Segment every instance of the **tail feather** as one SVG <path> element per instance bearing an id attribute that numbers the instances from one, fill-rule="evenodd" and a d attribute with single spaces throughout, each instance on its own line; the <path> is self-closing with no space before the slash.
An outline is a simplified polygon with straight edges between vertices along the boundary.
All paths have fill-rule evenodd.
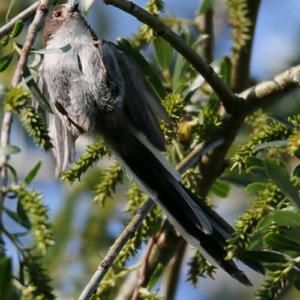
<path id="1" fill-rule="evenodd" d="M 161 163 L 161 159 L 148 148 L 138 137 L 132 135 L 126 138 L 126 148 L 123 143 L 111 145 L 117 155 L 125 165 L 133 174 L 146 191 L 151 191 L 151 196 L 162 208 L 170 220 L 179 230 L 186 240 L 196 247 L 204 249 L 206 253 L 214 259 L 218 265 L 234 278 L 246 285 L 252 285 L 247 277 L 236 265 L 232 260 L 226 260 L 227 251 L 225 250 L 226 240 L 230 237 L 234 230 L 226 221 L 209 207 L 202 201 L 196 201 L 194 195 L 187 191 L 180 181 L 168 169 L 165 164 Z M 258 263 L 246 259 L 242 261 L 251 268 L 262 273 L 264 268 Z"/>

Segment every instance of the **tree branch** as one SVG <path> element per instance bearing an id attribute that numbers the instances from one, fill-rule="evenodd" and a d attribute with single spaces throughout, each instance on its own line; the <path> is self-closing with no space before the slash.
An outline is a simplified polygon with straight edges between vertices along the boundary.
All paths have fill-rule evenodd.
<path id="1" fill-rule="evenodd" d="M 213 6 L 208 9 L 208 10 L 204 15 L 200 15 L 196 17 L 195 22 L 195 24 L 200 33 L 209 36 L 204 40 L 203 45 L 203 55 L 207 63 L 211 63 L 213 60 L 214 39 L 214 30 L 213 17 L 214 13 Z"/>
<path id="2" fill-rule="evenodd" d="M 107 5 L 112 5 L 128 13 L 137 18 L 137 19 L 150 27 L 160 35 L 175 49 L 204 77 L 207 82 L 214 90 L 221 100 L 227 112 L 231 114 L 239 111 L 239 106 L 243 104 L 241 101 L 220 78 L 208 64 L 190 47 L 176 34 L 172 31 L 160 20 L 132 2 L 125 0 L 102 0 Z"/>
<path id="3" fill-rule="evenodd" d="M 248 17 L 251 24 L 248 34 L 250 38 L 249 38 L 245 44 L 240 50 L 233 54 L 232 61 L 233 66 L 232 79 L 232 83 L 234 91 L 241 91 L 248 87 L 249 81 L 250 69 L 250 65 L 254 36 L 256 25 L 256 21 L 260 5 L 261 0 L 252 0 L 247 2 L 248 8 Z"/>
<path id="4" fill-rule="evenodd" d="M 208 35 L 207 41 L 206 39 L 204 42 L 204 48 L 203 46 L 204 56 L 207 63 L 211 63 L 213 60 L 214 37 L 214 29 L 213 18 L 214 12 L 212 6 L 206 13 L 203 17 L 204 18 L 203 23 L 204 21 L 203 32 Z"/>
<path id="5" fill-rule="evenodd" d="M 12 80 L 12 84 L 13 86 L 17 86 L 21 80 L 23 75 L 24 68 L 25 68 L 30 51 L 31 47 L 33 44 L 39 29 L 44 17 L 48 10 L 48 5 L 50 1 L 48 0 L 41 0 L 39 4 L 36 9 L 36 13 L 32 22 L 30 26 L 29 27 L 26 37 L 25 42 L 22 48 L 17 66 Z"/>
<path id="6" fill-rule="evenodd" d="M 178 285 L 179 275 L 180 277 L 180 272 L 185 254 L 187 248 L 187 244 L 185 243 L 181 243 L 179 248 L 175 256 L 173 257 L 168 266 L 168 269 L 166 281 L 166 288 L 165 299 L 168 300 L 174 300 L 175 298 Z"/>
<path id="7" fill-rule="evenodd" d="M 30 6 L 24 10 L 19 14 L 10 20 L 10 21 L 0 28 L 0 38 L 9 33 L 13 28 L 15 24 L 18 20 L 20 20 L 24 21 L 30 18 L 36 11 L 40 4 L 40 1 L 37 1 Z"/>
<path id="8" fill-rule="evenodd" d="M 145 275 L 147 271 L 148 261 L 150 255 L 154 246 L 155 246 L 156 242 L 156 238 L 160 236 L 161 232 L 163 229 L 166 222 L 164 222 L 160 231 L 157 235 L 158 236 L 152 236 L 149 241 L 147 249 L 144 255 L 141 263 L 141 267 L 139 268 L 138 275 L 137 283 L 136 283 L 131 300 L 138 300 L 139 298 L 139 293 L 140 287 L 144 286 L 144 282 L 146 281 L 146 277 Z"/>
<path id="9" fill-rule="evenodd" d="M 110 248 L 108 252 L 100 263 L 97 270 L 93 275 L 79 296 L 78 300 L 85 300 L 89 299 L 95 291 L 98 285 L 104 277 L 107 272 L 115 259 L 127 242 L 133 237 L 135 233 L 138 229 L 147 215 L 153 208 L 155 204 L 152 200 L 148 200 L 139 210 L 136 214 L 131 220 Z"/>
<path id="10" fill-rule="evenodd" d="M 264 81 L 252 87 L 251 87 L 239 94 L 239 96 L 245 100 L 247 110 L 253 110 L 264 105 L 270 103 L 268 102 L 273 101 L 280 96 L 281 96 L 287 92 L 292 90 L 300 86 L 300 65 L 298 65 L 288 69 L 281 73 L 275 76 L 272 80 Z"/>
<path id="11" fill-rule="evenodd" d="M 167 265 L 174 256 L 174 253 L 178 253 L 186 244 L 172 224 L 169 223 L 169 221 L 165 221 L 165 222 L 160 233 L 156 239 L 153 243 L 149 245 L 146 253 L 146 257 L 143 262 L 142 269 L 140 270 L 140 280 L 139 284 L 135 285 L 132 295 L 131 300 L 139 300 L 140 298 L 138 294 L 139 288 L 147 286 L 148 283 L 153 273 L 157 267 L 159 263 L 164 267 Z M 137 269 L 136 272 L 139 272 Z M 172 247 L 169 246 L 172 245 Z"/>

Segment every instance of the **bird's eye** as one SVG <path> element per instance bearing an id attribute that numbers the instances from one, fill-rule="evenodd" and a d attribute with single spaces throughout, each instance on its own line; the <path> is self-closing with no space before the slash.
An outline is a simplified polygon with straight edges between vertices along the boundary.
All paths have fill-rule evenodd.
<path id="1" fill-rule="evenodd" d="M 62 12 L 60 11 L 56 11 L 54 14 L 54 15 L 56 18 L 61 16 L 62 14 Z"/>

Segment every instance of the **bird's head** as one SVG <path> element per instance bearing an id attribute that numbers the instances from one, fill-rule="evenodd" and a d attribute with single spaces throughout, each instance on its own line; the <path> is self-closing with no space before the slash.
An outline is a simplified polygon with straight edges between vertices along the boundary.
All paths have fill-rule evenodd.
<path id="1" fill-rule="evenodd" d="M 77 29 L 85 27 L 86 24 L 81 14 L 77 1 L 69 1 L 69 3 L 61 5 L 55 7 L 47 17 L 44 29 L 44 41 L 45 45 L 52 39 L 53 39 L 56 34 L 63 31 L 68 34 L 75 34 Z M 80 30 L 77 32 L 79 35 Z"/>

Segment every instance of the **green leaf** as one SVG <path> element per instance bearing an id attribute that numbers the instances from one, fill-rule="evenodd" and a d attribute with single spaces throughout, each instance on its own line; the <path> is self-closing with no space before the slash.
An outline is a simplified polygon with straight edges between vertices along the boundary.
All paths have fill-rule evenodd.
<path id="1" fill-rule="evenodd" d="M 293 280 L 294 285 L 297 290 L 300 290 L 300 273 L 298 272 L 297 272 L 294 277 Z"/>
<path id="2" fill-rule="evenodd" d="M 30 223 L 27 217 L 24 212 L 20 214 L 20 212 L 16 212 L 6 207 L 4 209 L 7 215 L 16 222 L 28 229 L 30 229 Z M 19 208 L 19 204 L 17 207 L 17 211 Z"/>
<path id="3" fill-rule="evenodd" d="M 293 171 L 293 176 L 300 177 L 300 165 L 298 165 L 298 167 L 297 165 Z"/>
<path id="4" fill-rule="evenodd" d="M 274 141 L 263 143 L 260 144 L 255 147 L 254 152 L 258 152 L 258 151 L 266 149 L 272 147 L 281 147 L 286 146 L 288 145 L 288 141 L 286 140 L 276 140 L 278 141 Z"/>
<path id="5" fill-rule="evenodd" d="M 29 219 L 28 216 L 25 211 L 23 207 L 22 206 L 20 201 L 18 201 L 17 206 L 17 213 L 20 221 L 20 225 L 21 223 L 25 228 L 30 229 L 32 228 L 30 227 L 32 227 Z"/>
<path id="6" fill-rule="evenodd" d="M 295 156 L 299 159 L 300 159 L 300 148 L 298 148 L 294 153 Z"/>
<path id="7" fill-rule="evenodd" d="M 159 262 L 155 269 L 150 278 L 147 286 L 147 289 L 150 290 L 153 288 L 160 278 L 164 270 L 164 268 L 162 264 L 160 263 Z"/>
<path id="8" fill-rule="evenodd" d="M 181 82 L 182 74 L 185 69 L 187 65 L 187 63 L 184 57 L 181 55 L 177 53 L 176 58 L 174 70 L 172 78 L 172 83 L 173 89 L 175 92 L 178 88 Z M 198 89 L 198 86 L 197 87 Z"/>
<path id="9" fill-rule="evenodd" d="M 18 153 L 20 152 L 20 148 L 19 148 L 16 146 L 10 145 L 6 145 L 8 146 L 1 147 L 0 150 L 0 156 L 5 156 Z"/>
<path id="10" fill-rule="evenodd" d="M 14 52 L 11 52 L 11 53 L 7 55 L 0 58 L 0 72 L 3 72 L 9 65 L 13 58 Z"/>
<path id="11" fill-rule="evenodd" d="M 225 56 L 221 61 L 220 68 L 220 74 L 224 82 L 228 85 L 230 85 L 231 77 L 231 71 L 232 67 L 231 62 L 229 58 L 230 57 Z"/>
<path id="12" fill-rule="evenodd" d="M 197 14 L 201 15 L 206 14 L 208 10 L 212 7 L 213 1 L 214 0 L 203 0 L 201 3 L 200 7 L 199 8 L 199 13 Z"/>
<path id="13" fill-rule="evenodd" d="M 212 188 L 212 192 L 219 197 L 224 198 L 228 197 L 230 190 L 230 185 L 224 181 L 218 180 L 213 184 Z"/>
<path id="14" fill-rule="evenodd" d="M 285 195 L 288 198 L 293 202 L 298 209 L 300 208 L 300 200 L 297 189 L 294 186 L 291 182 L 289 178 L 289 176 L 285 169 L 282 168 L 275 164 L 273 161 L 269 160 L 265 160 L 264 164 L 268 175 L 271 180 L 278 186 Z"/>
<path id="15" fill-rule="evenodd" d="M 264 189 L 265 187 L 265 183 L 258 182 L 254 182 L 250 184 L 245 188 L 245 191 L 248 193 L 257 193 Z"/>
<path id="16" fill-rule="evenodd" d="M 127 55 L 132 58 L 141 69 L 143 71 L 146 78 L 148 82 L 153 90 L 155 95 L 158 95 L 160 99 L 164 99 L 167 95 L 167 94 L 161 80 L 156 73 L 152 67 L 145 58 L 141 55 L 139 51 L 133 47 L 131 45 L 126 39 L 122 39 L 118 40 L 118 45 L 126 54 Z"/>
<path id="17" fill-rule="evenodd" d="M 241 258 L 248 258 L 252 260 L 259 261 L 266 263 L 283 263 L 287 262 L 287 258 L 282 254 L 279 252 L 274 251 L 270 250 L 263 250 L 259 251 L 243 251 Z"/>
<path id="18" fill-rule="evenodd" d="M 40 169 L 42 163 L 40 160 L 31 170 L 27 175 L 24 180 L 26 184 L 30 184 L 36 176 Z"/>
<path id="19" fill-rule="evenodd" d="M 290 238 L 292 240 L 296 239 L 297 241 L 299 240 L 298 238 L 300 235 L 300 227 L 289 226 L 289 228 L 283 229 L 281 229 L 280 233 L 286 237 L 286 238 Z M 269 219 L 269 224 L 272 224 L 272 219 Z"/>
<path id="20" fill-rule="evenodd" d="M 295 125 L 291 122 L 287 120 L 283 117 L 281 116 L 269 115 L 268 117 L 271 119 L 276 121 L 281 124 L 290 129 L 294 129 L 295 127 Z"/>
<path id="21" fill-rule="evenodd" d="M 17 172 L 10 164 L 6 164 L 7 169 L 10 171 L 13 178 L 14 183 L 16 183 L 18 180 L 18 176 Z"/>
<path id="22" fill-rule="evenodd" d="M 275 221 L 277 225 L 283 226 L 300 227 L 300 213 L 292 211 L 276 211 L 278 212 L 274 212 L 270 217 L 271 220 Z"/>
<path id="23" fill-rule="evenodd" d="M 0 48 L 4 47 L 8 44 L 9 40 L 10 40 L 8 35 L 6 35 L 0 39 Z"/>
<path id="24" fill-rule="evenodd" d="M 163 39 L 163 38 L 158 36 L 154 41 L 153 43 L 156 57 L 163 71 L 164 70 L 168 70 L 170 65 L 172 61 L 173 55 L 173 49 L 170 44 Z"/>
<path id="25" fill-rule="evenodd" d="M 281 234 L 275 233 L 271 233 L 264 237 L 264 239 L 265 243 L 275 249 L 277 249 L 283 251 L 285 250 L 290 251 L 300 251 L 300 244 L 286 237 Z"/>
<path id="26" fill-rule="evenodd" d="M 11 259 L 7 257 L 4 257 L 0 259 L 0 299 L 8 299 L 11 289 L 12 285 L 11 284 L 11 275 L 12 277 L 11 270 Z"/>
<path id="27" fill-rule="evenodd" d="M 19 36 L 22 31 L 22 30 L 24 26 L 24 22 L 21 20 L 17 20 L 17 21 L 14 26 L 13 30 L 10 32 L 9 37 L 11 38 L 15 38 Z"/>
<path id="28" fill-rule="evenodd" d="M 248 168 L 252 166 L 258 166 L 263 167 L 264 165 L 264 164 L 263 160 L 254 156 L 249 156 L 248 158 L 247 156 L 246 163 L 246 167 Z"/>
<path id="29" fill-rule="evenodd" d="M 244 188 L 253 182 L 247 179 L 238 177 L 230 176 L 223 176 L 220 178 L 223 182 L 224 181 L 236 186 L 236 187 L 241 188 L 241 187 Z"/>
<path id="30" fill-rule="evenodd" d="M 266 180 L 268 177 L 266 170 L 264 167 L 256 166 L 252 166 L 248 168 L 248 172 L 254 175 Z"/>
<path id="31" fill-rule="evenodd" d="M 220 106 L 220 102 L 219 98 L 215 92 L 212 92 L 209 97 L 207 101 L 207 106 L 206 106 L 208 110 L 212 112 L 217 113 L 218 109 L 219 111 Z"/>

